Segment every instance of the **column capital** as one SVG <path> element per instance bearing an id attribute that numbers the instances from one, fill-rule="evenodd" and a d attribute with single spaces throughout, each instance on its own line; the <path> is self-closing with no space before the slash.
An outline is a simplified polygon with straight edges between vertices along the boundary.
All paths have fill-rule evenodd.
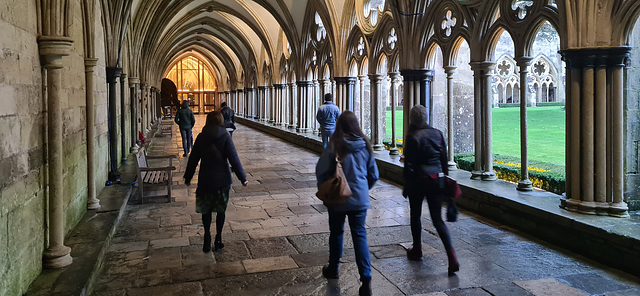
<path id="1" fill-rule="evenodd" d="M 140 79 L 137 77 L 129 77 L 128 80 L 129 84 L 132 85 L 138 84 L 140 83 Z"/>
<path id="2" fill-rule="evenodd" d="M 255 89 L 251 87 L 246 87 L 243 89 L 247 92 L 253 91 Z"/>
<path id="3" fill-rule="evenodd" d="M 296 82 L 297 86 L 302 87 L 307 87 L 313 85 L 313 82 L 311 81 L 298 81 Z"/>
<path id="4" fill-rule="evenodd" d="M 380 74 L 369 74 L 368 76 L 371 82 L 373 83 L 377 83 L 382 80 L 385 76 L 386 75 Z"/>
<path id="5" fill-rule="evenodd" d="M 401 75 L 404 77 L 404 81 L 430 81 L 432 80 L 434 71 L 431 69 L 403 69 L 405 70 L 400 70 Z"/>
<path id="6" fill-rule="evenodd" d="M 628 63 L 631 49 L 629 46 L 623 46 L 619 47 L 597 48 L 566 49 L 559 51 L 568 68 L 581 68 L 584 66 L 593 66 L 597 61 L 599 65 L 606 63 L 607 66 L 620 67 L 626 67 Z"/>
<path id="7" fill-rule="evenodd" d="M 85 72 L 93 72 L 95 66 L 97 66 L 98 59 L 96 58 L 85 58 Z"/>
<path id="8" fill-rule="evenodd" d="M 124 83 L 127 78 L 127 74 L 126 73 L 122 73 L 120 76 L 120 79 L 121 83 Z"/>
<path id="9" fill-rule="evenodd" d="M 117 79 L 122 73 L 122 68 L 116 67 L 107 67 L 106 70 L 107 78 L 107 82 L 110 83 L 115 83 Z"/>
<path id="10" fill-rule="evenodd" d="M 344 84 L 355 84 L 357 77 L 347 76 L 343 77 L 334 77 L 335 82 L 339 85 Z"/>
<path id="11" fill-rule="evenodd" d="M 492 71 L 495 67 L 496 64 L 494 62 L 490 61 L 482 61 L 478 62 L 471 62 L 470 64 L 472 72 L 473 71 L 483 71 L 488 72 Z"/>
<path id="12" fill-rule="evenodd" d="M 242 93 L 245 91 L 242 89 L 237 89 L 236 92 L 238 93 Z"/>
<path id="13" fill-rule="evenodd" d="M 449 65 L 451 66 L 444 66 L 445 74 L 448 76 L 446 77 L 451 77 L 456 73 L 457 67 L 458 66 Z"/>
<path id="14" fill-rule="evenodd" d="M 522 57 L 515 58 L 516 62 L 518 66 L 525 65 L 523 66 L 528 66 L 530 65 L 533 58 L 528 56 L 520 56 Z"/>
<path id="15" fill-rule="evenodd" d="M 273 87 L 276 89 L 283 89 L 285 88 L 285 84 L 273 84 Z"/>
<path id="16" fill-rule="evenodd" d="M 38 39 L 39 54 L 43 57 L 44 63 L 44 67 L 48 69 L 57 69 L 62 68 L 61 57 L 70 55 L 71 50 L 73 41 L 70 37 L 58 36 L 40 36 Z"/>
<path id="17" fill-rule="evenodd" d="M 266 86 L 258 86 L 257 89 L 260 90 L 265 90 L 266 88 Z"/>

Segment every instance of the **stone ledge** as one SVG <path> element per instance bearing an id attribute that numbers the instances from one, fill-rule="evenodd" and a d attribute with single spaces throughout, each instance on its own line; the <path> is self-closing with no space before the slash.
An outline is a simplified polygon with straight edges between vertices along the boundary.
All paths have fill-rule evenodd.
<path id="1" fill-rule="evenodd" d="M 640 274 L 640 216 L 634 215 L 630 218 L 618 218 L 606 216 L 592 216 L 567 211 L 560 208 L 560 196 L 549 192 L 538 190 L 523 192 L 515 190 L 516 184 L 500 180 L 494 181 L 470 180 L 471 172 L 456 170 L 449 174 L 458 181 L 463 191 L 463 197 L 459 204 L 464 208 L 501 223 L 515 228 L 572 251 L 633 274 Z M 248 126 L 320 154 L 323 148 L 320 137 L 311 133 L 300 134 L 290 129 L 265 125 L 261 123 L 243 118 L 237 118 L 238 123 Z M 403 185 L 402 173 L 403 165 L 398 156 L 390 156 L 387 151 L 379 151 L 375 154 L 381 178 Z"/>

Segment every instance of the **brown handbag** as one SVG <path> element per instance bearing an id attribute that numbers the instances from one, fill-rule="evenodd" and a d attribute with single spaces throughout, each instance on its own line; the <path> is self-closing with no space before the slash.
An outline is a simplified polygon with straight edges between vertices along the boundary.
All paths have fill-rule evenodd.
<path id="1" fill-rule="evenodd" d="M 342 162 L 340 162 L 336 154 L 336 168 L 334 176 L 324 181 L 320 186 L 316 195 L 319 199 L 323 201 L 324 205 L 329 206 L 338 205 L 344 203 L 347 199 L 353 195 L 343 171 L 342 166 Z"/>

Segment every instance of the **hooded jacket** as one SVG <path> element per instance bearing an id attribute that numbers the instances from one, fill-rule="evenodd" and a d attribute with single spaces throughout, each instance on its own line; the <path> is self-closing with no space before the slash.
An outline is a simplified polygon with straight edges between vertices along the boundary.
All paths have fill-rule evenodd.
<path id="1" fill-rule="evenodd" d="M 227 128 L 236 129 L 235 122 L 235 118 L 234 111 L 230 108 L 231 107 L 226 106 L 222 107 L 221 112 L 223 116 L 224 122 L 224 126 Z"/>
<path id="2" fill-rule="evenodd" d="M 174 120 L 176 124 L 178 124 L 180 129 L 184 130 L 188 130 L 192 129 L 195 124 L 195 118 L 193 112 L 189 108 L 189 104 L 187 101 L 183 101 L 182 106 L 182 107 L 177 113 Z"/>
<path id="3" fill-rule="evenodd" d="M 437 176 L 440 172 L 448 175 L 448 161 L 445 141 L 441 131 L 427 125 L 419 126 L 412 125 L 409 130 L 406 136 L 404 148 L 404 168 L 403 170 L 405 183 L 404 187 L 405 193 L 410 195 L 428 191 L 434 193 L 434 190 L 441 189 L 444 185 Z M 433 181 L 438 180 L 438 183 Z"/>
<path id="4" fill-rule="evenodd" d="M 190 182 L 194 174 L 199 161 L 200 165 L 198 185 L 196 192 L 203 194 L 210 193 L 227 187 L 232 184 L 232 178 L 229 166 L 230 163 L 238 179 L 243 183 L 247 180 L 240 162 L 234 145 L 231 137 L 223 126 L 213 125 L 207 125 L 197 137 L 190 155 L 188 161 L 184 176 L 185 180 Z"/>
<path id="5" fill-rule="evenodd" d="M 378 169 L 373 154 L 367 149 L 366 142 L 360 137 L 353 135 L 345 138 L 345 143 L 347 150 L 347 154 L 339 161 L 343 161 L 342 167 L 350 188 L 353 194 L 346 202 L 329 208 L 331 211 L 358 211 L 368 209 L 370 205 L 369 192 L 379 178 Z M 335 155 L 333 143 L 329 142 L 328 148 L 324 150 L 316 166 L 316 175 L 318 187 L 335 173 Z"/>

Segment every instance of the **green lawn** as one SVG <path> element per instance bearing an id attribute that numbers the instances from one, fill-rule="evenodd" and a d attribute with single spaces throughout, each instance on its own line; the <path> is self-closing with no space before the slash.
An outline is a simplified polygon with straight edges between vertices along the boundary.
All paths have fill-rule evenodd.
<path id="1" fill-rule="evenodd" d="M 565 165 L 565 112 L 561 106 L 556 106 L 552 107 L 531 107 L 527 108 L 528 123 L 528 139 L 529 159 L 561 165 Z M 494 108 L 492 125 L 493 131 L 493 153 L 497 154 L 520 157 L 520 108 Z"/>
<path id="2" fill-rule="evenodd" d="M 565 113 L 562 106 L 555 106 L 551 107 L 530 107 L 527 109 L 528 121 L 529 159 L 561 165 L 565 165 Z M 520 113 L 519 108 L 494 108 L 492 125 L 493 131 L 493 153 L 509 156 L 520 157 L 520 128 L 519 121 Z M 402 117 L 402 111 L 396 111 L 397 137 L 401 139 L 403 130 Z M 387 137 L 390 141 L 391 133 L 391 110 L 387 111 Z"/>

